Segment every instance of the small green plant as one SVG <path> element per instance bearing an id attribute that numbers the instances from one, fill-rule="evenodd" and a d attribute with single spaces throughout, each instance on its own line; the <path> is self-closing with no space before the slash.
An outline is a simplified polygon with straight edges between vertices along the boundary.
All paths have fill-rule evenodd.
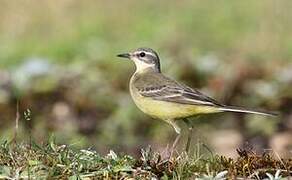
<path id="1" fill-rule="evenodd" d="M 140 158 L 135 158 L 128 155 L 120 155 L 111 150 L 107 155 L 102 156 L 92 149 L 85 149 L 79 150 L 67 145 L 57 145 L 53 136 L 44 144 L 37 144 L 33 140 L 31 146 L 24 143 L 18 143 L 16 147 L 7 141 L 1 142 L 0 147 L 0 179 L 36 179 L 41 178 L 46 179 L 50 178 L 55 179 L 80 179 L 97 178 L 118 179 L 122 178 L 147 179 L 207 179 L 216 179 L 218 180 L 240 178 L 263 179 L 276 180 L 291 176 L 292 172 L 292 159 L 280 160 L 274 158 L 269 154 L 265 154 L 259 155 L 251 151 L 243 150 L 238 150 L 239 157 L 235 159 L 228 158 L 216 155 L 211 156 L 201 152 L 195 152 L 194 155 L 189 155 L 184 152 L 177 155 L 171 158 L 162 158 L 161 154 L 152 150 L 150 147 L 142 150 Z"/>

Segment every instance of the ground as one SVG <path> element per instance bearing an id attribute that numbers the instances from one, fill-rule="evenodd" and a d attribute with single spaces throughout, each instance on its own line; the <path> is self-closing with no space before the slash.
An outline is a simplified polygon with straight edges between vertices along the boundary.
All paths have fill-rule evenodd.
<path id="1" fill-rule="evenodd" d="M 198 144 L 194 153 L 190 154 L 184 152 L 178 153 L 170 158 L 162 158 L 162 153 L 155 152 L 149 147 L 144 150 L 142 148 L 140 157 L 133 157 L 129 155 L 119 155 L 110 149 L 108 154 L 103 156 L 90 149 L 75 149 L 68 145 L 57 145 L 52 137 L 48 142 L 41 144 L 37 144 L 32 141 L 25 143 L 21 143 L 13 141 L 9 142 L 7 141 L 1 142 L 0 151 L 0 179 L 11 179 L 15 178 L 26 179 L 96 179 L 151 179 L 187 179 L 191 178 L 204 179 L 232 179 L 236 178 L 269 179 L 280 179 L 284 177 L 292 176 L 292 159 L 282 159 L 275 154 L 270 153 L 258 154 L 249 149 L 237 149 L 238 157 L 234 159 L 214 154 L 211 152 L 203 153 L 204 146 Z"/>

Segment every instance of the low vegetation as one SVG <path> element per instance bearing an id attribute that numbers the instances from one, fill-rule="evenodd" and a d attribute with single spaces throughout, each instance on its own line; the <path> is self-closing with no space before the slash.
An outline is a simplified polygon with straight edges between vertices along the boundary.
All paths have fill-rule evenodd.
<path id="1" fill-rule="evenodd" d="M 251 150 L 237 149 L 238 157 L 234 159 L 217 155 L 210 155 L 201 152 L 202 145 L 197 145 L 195 153 L 191 155 L 184 153 L 177 154 L 171 158 L 162 158 L 161 153 L 154 152 L 150 147 L 145 150 L 141 150 L 141 156 L 137 158 L 127 155 L 118 155 L 113 151 L 109 151 L 108 155 L 102 156 L 92 149 L 81 150 L 77 150 L 67 145 L 57 145 L 52 137 L 48 142 L 43 144 L 29 143 L 1 142 L 0 149 L 0 179 L 48 179 L 46 178 L 60 179 L 129 179 L 133 178 L 138 179 L 186 179 L 190 178 L 205 179 L 230 179 L 239 178 L 262 179 L 280 179 L 285 177 L 292 176 L 292 159 L 282 159 L 270 153 L 258 154 Z"/>

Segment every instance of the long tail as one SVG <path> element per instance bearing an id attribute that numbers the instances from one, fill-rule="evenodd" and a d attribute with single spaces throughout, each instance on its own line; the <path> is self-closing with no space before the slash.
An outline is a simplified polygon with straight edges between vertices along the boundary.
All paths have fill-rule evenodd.
<path id="1" fill-rule="evenodd" d="M 275 112 L 260 111 L 256 111 L 251 109 L 241 107 L 231 106 L 224 106 L 222 107 L 221 107 L 218 109 L 222 111 L 233 112 L 246 113 L 255 114 L 269 116 L 276 116 L 279 114 Z"/>

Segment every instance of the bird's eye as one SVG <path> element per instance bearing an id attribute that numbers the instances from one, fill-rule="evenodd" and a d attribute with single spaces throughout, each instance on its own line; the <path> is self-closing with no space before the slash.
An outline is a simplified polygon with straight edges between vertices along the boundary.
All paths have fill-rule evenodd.
<path id="1" fill-rule="evenodd" d="M 145 57 L 146 54 L 143 52 L 142 51 L 139 55 L 141 56 L 139 57 Z"/>

